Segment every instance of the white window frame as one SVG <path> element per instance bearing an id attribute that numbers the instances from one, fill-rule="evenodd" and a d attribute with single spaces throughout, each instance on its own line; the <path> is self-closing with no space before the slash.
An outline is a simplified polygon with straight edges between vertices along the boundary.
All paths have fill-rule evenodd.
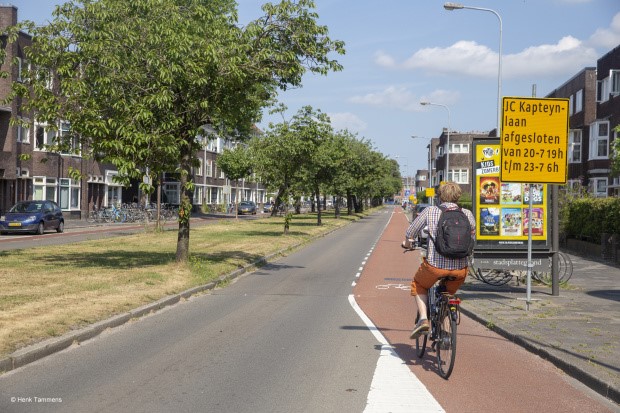
<path id="1" fill-rule="evenodd" d="M 596 178 L 590 178 L 590 191 L 595 197 L 604 198 L 608 197 L 607 193 L 608 179 L 607 177 L 600 177 Z"/>
<path id="2" fill-rule="evenodd" d="M 212 177 L 213 175 L 213 162 L 211 159 L 207 159 L 206 162 L 206 177 Z"/>
<path id="3" fill-rule="evenodd" d="M 459 153 L 469 153 L 469 144 L 463 143 L 453 143 L 455 144 L 450 144 L 450 153 L 458 154 Z"/>
<path id="4" fill-rule="evenodd" d="M 203 175 L 203 163 L 201 158 L 198 158 L 198 163 L 200 164 L 196 167 L 194 167 L 194 175 L 202 177 Z"/>
<path id="5" fill-rule="evenodd" d="M 30 143 L 30 127 L 25 127 L 21 125 L 17 125 L 17 139 L 16 137 L 17 142 L 22 143 Z M 29 122 L 27 119 L 21 118 L 20 117 L 20 121 L 24 121 Z"/>
<path id="6" fill-rule="evenodd" d="M 81 154 L 81 144 L 77 136 L 70 137 L 71 141 L 69 143 L 69 152 L 63 150 L 61 153 L 67 155 L 77 155 Z M 64 140 L 63 136 L 70 135 L 71 128 L 69 123 L 65 121 L 61 121 L 60 124 L 59 131 L 58 129 L 59 142 L 64 144 Z"/>
<path id="7" fill-rule="evenodd" d="M 569 163 L 581 163 L 582 157 L 582 141 L 583 143 L 582 130 L 580 129 L 571 129 L 569 132 Z M 578 156 L 574 155 L 578 154 Z"/>
<path id="8" fill-rule="evenodd" d="M 54 145 L 56 142 L 57 131 L 48 128 L 48 124 L 39 123 L 35 123 L 34 128 L 34 134 L 35 132 L 34 141 L 35 145 L 34 150 L 39 151 L 47 151 L 45 147 L 47 145 Z M 43 141 L 39 143 L 39 131 L 42 131 L 42 135 Z"/>
<path id="9" fill-rule="evenodd" d="M 599 121 L 593 122 L 590 126 L 590 135 L 589 139 L 590 143 L 589 149 L 589 160 L 602 159 L 609 159 L 609 140 L 610 128 L 609 121 Z M 605 134 L 601 134 L 601 130 L 604 126 L 608 132 Z M 604 155 L 598 150 L 604 148 Z"/>
<path id="10" fill-rule="evenodd" d="M 57 197 L 57 179 L 52 177 L 40 176 L 33 176 L 33 200 L 45 200 L 56 201 Z"/>
<path id="11" fill-rule="evenodd" d="M 616 96 L 620 94 L 620 69 L 611 69 L 610 72 L 610 85 L 609 83 L 610 89 L 610 94 Z"/>
<path id="12" fill-rule="evenodd" d="M 457 182 L 455 183 L 464 184 L 468 184 L 469 182 L 469 169 L 464 168 L 462 169 L 450 169 L 448 175 L 448 181 Z"/>
<path id="13" fill-rule="evenodd" d="M 574 113 L 579 113 L 584 110 L 583 109 L 583 89 L 579 89 L 575 94 L 575 102 L 574 100 L 575 106 Z"/>
<path id="14" fill-rule="evenodd" d="M 597 81 L 597 91 L 596 102 L 604 102 L 608 100 L 609 99 L 610 83 L 610 78 L 608 77 Z"/>
<path id="15" fill-rule="evenodd" d="M 73 179 L 67 178 L 60 178 L 59 181 L 59 200 L 58 204 L 63 211 L 72 210 L 79 211 L 81 202 L 80 203 L 81 193 L 81 182 Z"/>
<path id="16" fill-rule="evenodd" d="M 574 95 L 570 95 L 569 98 L 569 116 L 572 116 L 574 113 L 574 104 L 575 100 Z"/>

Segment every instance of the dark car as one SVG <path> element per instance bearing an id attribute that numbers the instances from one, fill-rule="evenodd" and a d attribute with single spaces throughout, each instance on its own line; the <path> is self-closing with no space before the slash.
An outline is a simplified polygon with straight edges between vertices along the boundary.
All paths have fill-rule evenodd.
<path id="1" fill-rule="evenodd" d="M 273 208 L 274 208 L 274 204 L 273 204 L 269 202 L 265 203 L 263 207 L 263 211 L 264 213 L 268 213 L 272 212 Z"/>
<path id="2" fill-rule="evenodd" d="M 252 201 L 243 201 L 238 204 L 237 210 L 238 214 L 252 214 L 252 215 L 256 214 L 257 209 L 256 204 Z"/>
<path id="3" fill-rule="evenodd" d="M 44 201 L 21 201 L 16 204 L 4 215 L 0 221 L 0 233 L 26 233 L 43 234 L 45 230 L 53 229 L 60 233 L 64 232 L 64 218 L 61 210 L 55 202 L 46 200 Z"/>

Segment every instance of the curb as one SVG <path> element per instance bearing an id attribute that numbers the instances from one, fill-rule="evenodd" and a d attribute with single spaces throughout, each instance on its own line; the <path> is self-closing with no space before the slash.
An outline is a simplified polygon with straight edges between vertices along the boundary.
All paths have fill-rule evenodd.
<path id="1" fill-rule="evenodd" d="M 494 322 L 492 327 L 488 327 L 489 321 L 466 309 L 462 304 L 460 310 L 467 316 L 488 328 L 499 335 L 550 362 L 570 376 L 579 381 L 601 395 L 611 400 L 616 403 L 620 403 L 620 389 L 614 387 L 599 378 L 594 376 L 575 365 L 567 362 L 561 358 L 556 356 L 543 348 L 533 344 L 520 335 L 512 333 L 498 326 Z"/>
<path id="2" fill-rule="evenodd" d="M 81 329 L 69 332 L 59 337 L 54 337 L 18 350 L 0 360 L 0 374 L 19 368 L 53 354 L 96 337 L 106 330 L 120 326 L 131 320 L 140 318 L 172 305 L 179 303 L 183 299 L 187 299 L 202 292 L 215 289 L 220 284 L 234 280 L 242 275 L 267 264 L 285 254 L 317 239 L 328 235 L 347 226 L 345 225 L 283 249 L 260 258 L 253 262 L 228 274 L 221 276 L 216 280 L 200 286 L 194 287 L 173 295 L 162 298 L 154 302 L 143 305 L 128 312 L 119 314 L 95 323 Z"/>

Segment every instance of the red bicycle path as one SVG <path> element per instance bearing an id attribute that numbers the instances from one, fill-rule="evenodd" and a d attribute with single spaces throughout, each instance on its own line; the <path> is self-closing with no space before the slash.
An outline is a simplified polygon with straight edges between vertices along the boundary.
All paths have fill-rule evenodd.
<path id="1" fill-rule="evenodd" d="M 415 305 L 409 289 L 411 280 L 421 261 L 420 251 L 406 251 L 400 247 L 408 222 L 402 208 L 396 206 L 389 222 L 365 264 L 353 292 L 357 304 L 383 335 L 398 355 L 447 412 L 513 412 L 518 413 L 539 411 L 554 412 L 614 412 L 609 406 L 600 402 L 596 394 L 565 374 L 550 363 L 509 341 L 462 314 L 458 330 L 456 363 L 451 377 L 446 381 L 439 376 L 435 362 L 435 352 L 427 352 L 421 360 L 415 353 L 415 342 L 409 338 L 415 317 Z"/>

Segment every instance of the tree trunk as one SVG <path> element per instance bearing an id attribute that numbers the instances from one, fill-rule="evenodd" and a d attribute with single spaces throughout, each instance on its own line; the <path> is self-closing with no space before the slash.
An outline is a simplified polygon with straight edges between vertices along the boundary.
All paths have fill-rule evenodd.
<path id="1" fill-rule="evenodd" d="M 335 202 L 335 218 L 338 219 L 340 218 L 340 205 L 342 197 L 341 196 L 337 196 Z"/>
<path id="2" fill-rule="evenodd" d="M 178 224 L 179 222 L 176 257 L 176 262 L 187 262 L 189 257 L 190 222 L 191 212 L 192 207 L 190 199 L 190 194 L 187 188 L 188 174 L 190 170 L 190 156 L 187 154 L 183 154 L 181 165 L 180 184 L 181 188 L 180 192 L 181 196 L 179 210 Z"/>
<path id="3" fill-rule="evenodd" d="M 349 192 L 347 192 L 347 215 L 352 215 L 353 209 L 353 202 L 354 202 L 352 194 Z"/>
<path id="4" fill-rule="evenodd" d="M 321 226 L 322 224 L 322 215 L 320 203 L 320 194 L 318 186 L 317 188 L 315 188 L 316 197 L 318 206 L 317 211 L 317 226 Z"/>

